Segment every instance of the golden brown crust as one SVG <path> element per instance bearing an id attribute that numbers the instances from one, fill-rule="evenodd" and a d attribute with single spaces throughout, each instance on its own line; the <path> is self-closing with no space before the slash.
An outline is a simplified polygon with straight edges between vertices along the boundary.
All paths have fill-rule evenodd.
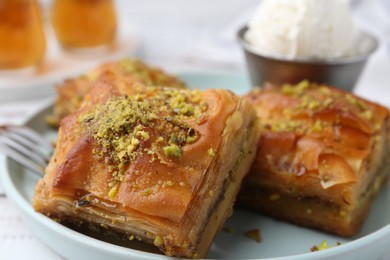
<path id="1" fill-rule="evenodd" d="M 185 88 L 185 84 L 175 76 L 166 73 L 160 69 L 148 66 L 140 60 L 134 59 L 124 59 L 117 62 L 110 62 L 102 65 L 86 74 L 74 79 L 68 79 L 62 84 L 57 87 L 57 96 L 54 107 L 52 116 L 48 118 L 48 122 L 54 126 L 58 126 L 60 121 L 66 116 L 78 110 L 85 96 L 89 91 L 94 82 L 99 76 L 108 71 L 119 76 L 123 76 L 123 80 L 132 84 L 136 82 L 148 86 L 163 86 L 175 88 Z"/>
<path id="2" fill-rule="evenodd" d="M 100 76 L 83 103 L 80 110 L 62 120 L 57 147 L 43 179 L 39 181 L 34 198 L 34 208 L 38 211 L 55 218 L 63 219 L 72 218 L 82 219 L 105 225 L 158 246 L 165 254 L 189 257 L 204 257 L 215 235 L 224 221 L 230 214 L 233 201 L 253 157 L 258 135 L 254 122 L 256 115 L 254 109 L 244 100 L 225 90 L 208 90 L 204 92 L 155 87 L 151 88 L 135 84 L 131 86 L 119 76 L 110 71 Z M 231 161 L 224 164 L 224 158 L 229 155 Z M 209 226 L 210 216 L 216 222 Z"/>
<path id="3" fill-rule="evenodd" d="M 362 195 L 369 189 L 369 185 L 373 182 L 383 160 L 388 160 L 390 122 L 388 109 L 381 106 L 340 90 L 326 86 L 311 84 L 305 81 L 295 86 L 286 85 L 281 87 L 269 85 L 264 90 L 256 90 L 245 96 L 255 107 L 258 113 L 261 132 L 257 155 L 250 173 L 246 179 L 244 187 L 272 190 L 276 193 L 296 197 L 315 198 L 333 205 L 352 214 L 358 205 Z"/>

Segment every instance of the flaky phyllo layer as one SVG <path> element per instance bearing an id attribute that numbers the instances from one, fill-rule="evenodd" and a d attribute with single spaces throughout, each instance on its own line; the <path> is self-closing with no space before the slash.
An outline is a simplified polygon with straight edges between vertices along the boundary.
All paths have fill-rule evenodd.
<path id="1" fill-rule="evenodd" d="M 254 122 L 256 117 L 254 109 L 244 100 L 225 90 L 182 90 L 160 87 L 147 87 L 138 83 L 130 83 L 114 73 L 108 71 L 97 80 L 78 111 L 62 120 L 56 150 L 43 178 L 38 184 L 34 198 L 34 206 L 36 210 L 59 220 L 81 220 L 103 225 L 134 238 L 153 244 L 161 249 L 167 255 L 204 257 L 216 233 L 230 213 L 234 198 L 253 157 L 258 135 Z"/>
<path id="2" fill-rule="evenodd" d="M 124 59 L 115 62 L 111 62 L 104 64 L 93 70 L 77 78 L 64 80 L 64 83 L 57 86 L 57 97 L 54 106 L 53 115 L 48 118 L 49 123 L 55 126 L 58 126 L 61 119 L 79 109 L 85 97 L 95 82 L 100 76 L 108 71 L 114 74 L 122 77 L 122 81 L 129 83 L 133 83 L 137 82 L 146 86 L 168 86 L 174 88 L 185 88 L 184 83 L 174 76 L 164 72 L 161 69 L 146 65 L 146 64 L 139 60 L 133 59 Z"/>
<path id="3" fill-rule="evenodd" d="M 359 202 L 372 185 L 383 161 L 388 160 L 389 134 L 389 112 L 386 108 L 337 89 L 321 85 L 311 84 L 306 80 L 297 85 L 286 85 L 279 87 L 270 85 L 261 90 L 255 90 L 247 95 L 247 99 L 255 106 L 259 118 L 258 123 L 261 129 L 261 135 L 256 158 L 245 185 L 253 188 L 266 189 L 268 193 L 273 190 L 275 194 L 294 196 L 298 202 L 303 199 L 319 202 L 336 207 L 340 213 L 349 216 L 356 208 L 361 206 Z"/>

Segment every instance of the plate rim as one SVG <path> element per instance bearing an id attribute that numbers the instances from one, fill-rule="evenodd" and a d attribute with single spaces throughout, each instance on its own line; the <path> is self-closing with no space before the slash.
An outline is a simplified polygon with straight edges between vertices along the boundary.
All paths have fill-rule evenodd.
<path id="1" fill-rule="evenodd" d="M 30 217 L 34 221 L 49 228 L 53 232 L 60 233 L 68 239 L 79 243 L 90 249 L 102 251 L 112 254 L 117 257 L 126 256 L 140 257 L 144 259 L 177 259 L 171 257 L 124 247 L 102 241 L 75 231 L 60 224 L 34 211 L 31 202 L 27 201 L 16 186 L 11 176 L 10 165 L 10 158 L 0 154 L 0 180 L 2 183 L 7 197 L 13 204 L 14 208 L 17 208 L 18 212 L 25 212 L 27 215 L 22 214 L 24 222 L 30 227 L 33 234 L 43 243 L 50 248 L 53 249 L 53 247 L 36 234 L 30 223 L 25 218 Z M 370 244 L 380 244 L 381 241 L 385 241 L 384 237 L 390 237 L 390 220 L 389 223 L 373 232 L 361 237 L 355 239 L 344 244 L 320 251 L 286 256 L 266 258 L 260 258 L 263 260 L 275 260 L 322 259 L 328 259 L 332 257 L 339 257 L 344 255 L 351 251 L 358 250 L 362 250 Z M 176 72 L 179 77 L 187 75 L 196 76 L 212 75 L 224 76 L 228 75 L 235 76 L 247 76 L 243 73 L 209 72 Z M 21 125 L 25 125 L 31 122 L 32 120 L 46 109 L 53 105 L 53 99 L 49 99 L 44 102 L 35 112 L 31 113 L 22 121 Z M 58 251 L 54 250 L 57 254 Z"/>

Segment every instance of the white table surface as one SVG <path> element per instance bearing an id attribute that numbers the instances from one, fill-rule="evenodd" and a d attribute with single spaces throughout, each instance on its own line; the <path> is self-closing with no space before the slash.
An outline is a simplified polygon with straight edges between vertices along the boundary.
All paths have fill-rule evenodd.
<path id="1" fill-rule="evenodd" d="M 242 55 L 235 41 L 234 33 L 238 26 L 247 20 L 257 1 L 251 0 L 229 2 L 221 0 L 208 1 L 204 0 L 187 2 L 178 0 L 159 1 L 155 0 L 140 1 L 130 0 L 117 1 L 120 19 L 122 23 L 131 22 L 137 26 L 140 32 L 141 48 L 138 56 L 153 64 L 158 65 L 169 71 L 202 71 L 223 70 L 246 73 Z M 373 0 L 364 2 L 360 8 L 355 11 L 356 17 L 359 23 L 377 34 L 382 40 L 381 46 L 369 61 L 355 89 L 355 93 L 374 101 L 390 107 L 390 52 L 387 48 L 384 40 L 390 31 L 389 20 L 381 20 L 379 12 L 381 0 Z M 4 190 L 0 182 L 0 259 L 63 259 L 40 242 L 23 222 L 20 215 L 6 197 Z M 48 97 L 47 93 L 42 93 L 42 98 L 38 98 L 26 100 L 10 100 L 0 103 L 0 124 L 11 123 L 20 124 L 31 114 L 35 112 Z M 175 7 L 183 12 L 178 11 Z"/>

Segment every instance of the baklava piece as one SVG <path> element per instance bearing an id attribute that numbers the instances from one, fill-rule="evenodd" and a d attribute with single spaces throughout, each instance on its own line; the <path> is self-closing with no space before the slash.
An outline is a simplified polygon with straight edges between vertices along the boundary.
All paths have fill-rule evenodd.
<path id="1" fill-rule="evenodd" d="M 386 108 L 335 88 L 314 84 L 304 81 L 295 86 L 287 85 L 282 87 L 268 86 L 250 93 L 245 97 L 255 106 L 259 119 L 258 123 L 261 135 L 255 160 L 249 174 L 245 179 L 238 200 L 242 205 L 277 218 L 301 225 L 318 229 L 343 236 L 350 236 L 356 234 L 362 226 L 374 198 L 387 177 L 390 159 L 389 142 L 389 112 Z"/>
<path id="2" fill-rule="evenodd" d="M 232 212 L 232 206 L 244 176 L 248 171 L 255 154 L 259 134 L 257 130 L 255 110 L 247 101 L 226 90 L 181 90 L 170 88 L 135 86 L 130 87 L 113 73 L 105 73 L 96 82 L 79 110 L 62 120 L 55 152 L 47 168 L 44 178 L 38 182 L 33 200 L 35 210 L 59 221 L 87 222 L 102 226 L 133 239 L 141 240 L 158 247 L 165 255 L 187 257 L 205 257 L 214 238 L 226 219 Z"/>
<path id="3" fill-rule="evenodd" d="M 78 110 L 85 96 L 88 92 L 96 79 L 103 73 L 109 71 L 118 75 L 124 76 L 124 80 L 131 82 L 137 82 L 147 86 L 163 86 L 175 88 L 185 88 L 185 84 L 175 76 L 166 73 L 158 68 L 152 67 L 147 65 L 141 61 L 136 59 L 124 59 L 117 62 L 112 62 L 104 64 L 86 74 L 74 79 L 66 79 L 63 84 L 57 86 L 57 97 L 55 102 L 52 116 L 48 117 L 48 122 L 54 126 L 58 126 L 61 119 L 70 114 Z"/>

